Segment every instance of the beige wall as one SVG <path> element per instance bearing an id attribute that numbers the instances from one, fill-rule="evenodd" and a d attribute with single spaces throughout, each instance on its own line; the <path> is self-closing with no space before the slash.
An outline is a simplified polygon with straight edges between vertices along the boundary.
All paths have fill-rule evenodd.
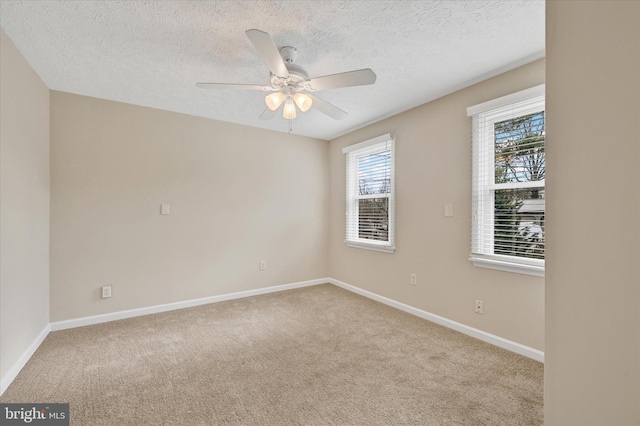
<path id="1" fill-rule="evenodd" d="M 545 61 L 538 61 L 336 139 L 330 143 L 118 103 L 55 92 L 51 93 L 51 322 L 67 319 L 328 276 L 540 350 L 545 350 L 545 423 L 551 425 L 640 424 L 640 2 L 565 2 L 547 2 L 548 226 L 545 333 L 544 279 L 476 268 L 468 261 L 470 225 L 470 123 L 465 108 L 545 81 Z M 49 138 L 49 92 L 1 30 L 0 88 L 1 156 L 0 375 L 4 375 L 48 322 Z M 388 132 L 397 134 L 397 252 L 392 255 L 344 247 L 344 157 L 340 148 Z M 112 283 L 115 297 L 101 301 L 98 287 Z M 485 315 L 473 314 L 474 299 L 485 300 Z M 160 203 L 171 203 L 172 215 L 159 216 Z M 454 204 L 455 217 L 443 217 L 443 204 Z M 418 273 L 418 287 L 409 286 L 409 273 Z M 257 260 L 268 260 L 268 271 L 258 272 Z"/>
<path id="2" fill-rule="evenodd" d="M 640 2 L 552 2 L 547 2 L 547 132 L 548 178 L 546 309 L 545 423 L 549 425 L 640 425 Z"/>
<path id="3" fill-rule="evenodd" d="M 544 279 L 540 278 L 474 267 L 469 260 L 471 227 L 471 120 L 466 114 L 467 107 L 543 83 L 545 70 L 544 59 L 530 64 L 359 130 L 332 141 L 330 147 L 331 210 L 329 272 L 331 277 L 355 286 L 539 350 L 544 350 Z M 345 247 L 344 242 L 345 193 L 345 158 L 341 148 L 389 132 L 396 133 L 396 253 L 390 254 Z M 475 299 L 484 300 L 485 314 L 474 314 Z M 454 218 L 444 218 L 444 204 L 454 204 Z M 417 273 L 418 283 L 415 287 L 409 284 L 409 273 Z"/>
<path id="4" fill-rule="evenodd" d="M 327 271 L 328 197 L 328 143 L 324 141 L 258 129 L 126 104 L 51 91 L 51 163 L 52 185 L 51 224 L 51 322 L 326 277 Z M 99 290 L 102 285 L 113 285 L 113 298 L 101 300 Z M 159 215 L 162 202 L 171 205 L 171 215 Z M 267 271 L 259 271 L 258 260 L 267 260 Z"/>
<path id="5" fill-rule="evenodd" d="M 0 28 L 0 264 L 0 378 L 4 376 L 46 327 L 49 321 L 49 210 L 50 190 L 49 167 L 49 91 L 5 33 Z"/>

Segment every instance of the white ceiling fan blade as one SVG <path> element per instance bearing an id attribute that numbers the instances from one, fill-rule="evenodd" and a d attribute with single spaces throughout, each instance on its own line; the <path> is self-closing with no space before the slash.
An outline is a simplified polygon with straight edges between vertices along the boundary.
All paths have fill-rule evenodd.
<path id="1" fill-rule="evenodd" d="M 272 91 L 277 90 L 270 86 L 257 85 L 245 84 L 238 84 L 216 83 L 197 83 L 196 86 L 200 88 L 207 89 L 236 89 L 245 90 L 268 91 Z"/>
<path id="2" fill-rule="evenodd" d="M 328 116 L 337 120 L 341 120 L 347 117 L 348 113 L 344 111 L 330 103 L 322 99 L 317 97 L 310 94 L 306 94 L 312 99 L 312 108 L 314 108 Z"/>
<path id="3" fill-rule="evenodd" d="M 272 119 L 275 115 L 277 110 L 272 110 L 268 108 L 267 107 L 259 117 L 260 120 L 267 120 Z"/>
<path id="4" fill-rule="evenodd" d="M 353 71 L 318 77 L 307 80 L 312 90 L 317 91 L 345 87 L 373 84 L 376 80 L 376 74 L 370 69 L 362 69 Z"/>
<path id="5" fill-rule="evenodd" d="M 263 58 L 271 71 L 276 76 L 285 78 L 289 76 L 289 73 L 277 47 L 270 35 L 268 33 L 255 29 L 246 30 L 245 33 L 258 52 Z"/>

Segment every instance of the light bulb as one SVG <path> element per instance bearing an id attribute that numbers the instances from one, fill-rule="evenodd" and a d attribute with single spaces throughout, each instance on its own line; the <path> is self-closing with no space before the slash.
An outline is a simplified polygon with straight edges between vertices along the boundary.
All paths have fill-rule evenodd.
<path id="1" fill-rule="evenodd" d="M 300 93 L 295 93 L 294 98 L 295 102 L 302 112 L 305 112 L 309 110 L 309 109 L 312 105 L 312 98 L 307 95 Z"/>
<path id="2" fill-rule="evenodd" d="M 281 105 L 284 100 L 284 94 L 280 92 L 275 92 L 265 97 L 265 102 L 267 106 L 270 110 L 275 111 Z"/>
<path id="3" fill-rule="evenodd" d="M 295 119 L 297 114 L 296 115 L 296 110 L 295 105 L 291 99 L 288 99 L 284 106 L 283 111 L 283 117 L 286 119 Z"/>

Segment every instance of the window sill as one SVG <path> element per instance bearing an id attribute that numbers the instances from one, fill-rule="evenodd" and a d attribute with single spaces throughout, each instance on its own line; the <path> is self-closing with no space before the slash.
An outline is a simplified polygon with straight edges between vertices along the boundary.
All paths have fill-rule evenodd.
<path id="1" fill-rule="evenodd" d="M 388 253 L 394 253 L 395 249 L 395 246 L 386 245 L 370 243 L 366 243 L 350 241 L 345 241 L 346 246 L 350 247 L 370 250 Z"/>
<path id="2" fill-rule="evenodd" d="M 492 269 L 509 272 L 541 277 L 545 277 L 545 269 L 543 260 L 538 261 L 534 260 L 528 262 L 524 261 L 519 262 L 517 257 L 504 256 L 476 255 L 472 254 L 469 259 L 477 267 Z"/>

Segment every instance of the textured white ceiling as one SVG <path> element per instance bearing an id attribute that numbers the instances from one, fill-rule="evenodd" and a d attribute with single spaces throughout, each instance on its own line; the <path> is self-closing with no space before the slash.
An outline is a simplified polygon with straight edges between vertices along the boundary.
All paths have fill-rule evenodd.
<path id="1" fill-rule="evenodd" d="M 297 61 L 313 77 L 365 68 L 372 68 L 378 77 L 375 85 L 336 89 L 316 93 L 350 114 L 345 120 L 336 121 L 314 110 L 299 115 L 292 125 L 294 133 L 328 140 L 375 121 L 406 110 L 504 71 L 544 56 L 544 1 L 524 0 L 420 1 L 74 1 L 0 1 L 0 24 L 50 89 L 151 107 L 286 132 L 289 123 L 279 115 L 269 122 L 257 119 L 264 109 L 263 93 L 231 90 L 205 90 L 194 87 L 196 82 L 268 84 L 270 72 L 245 35 L 245 29 L 256 28 L 270 33 L 278 46 L 292 45 L 300 51 Z"/>

